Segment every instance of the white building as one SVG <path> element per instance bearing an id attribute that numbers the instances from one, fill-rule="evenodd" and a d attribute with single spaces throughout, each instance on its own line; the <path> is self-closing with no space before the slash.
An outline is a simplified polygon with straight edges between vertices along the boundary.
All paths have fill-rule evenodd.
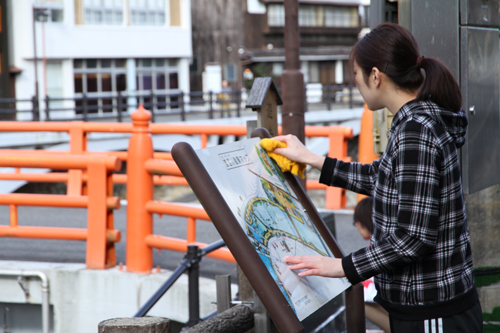
<path id="1" fill-rule="evenodd" d="M 192 57 L 190 0 L 8 0 L 9 34 L 10 45 L 9 50 L 10 65 L 23 70 L 15 79 L 16 99 L 31 99 L 35 94 L 35 87 L 37 80 L 41 106 L 40 118 L 44 120 L 45 97 L 69 99 L 50 102 L 50 108 L 59 107 L 67 110 L 49 113 L 52 119 L 72 118 L 77 113 L 83 113 L 83 105 L 87 106 L 87 113 L 116 113 L 116 97 L 119 92 L 128 96 L 143 92 L 151 97 L 151 92 L 162 94 L 189 90 L 189 64 Z M 149 98 L 129 98 L 128 103 L 148 102 Z M 18 103 L 18 108 L 31 109 L 32 103 Z M 81 100 L 75 103 L 74 98 L 84 97 L 89 98 L 85 103 Z M 168 103 L 168 97 L 160 100 L 155 99 L 155 103 Z M 31 119 L 31 114 L 17 118 Z M 130 112 L 135 107 L 129 107 Z"/>

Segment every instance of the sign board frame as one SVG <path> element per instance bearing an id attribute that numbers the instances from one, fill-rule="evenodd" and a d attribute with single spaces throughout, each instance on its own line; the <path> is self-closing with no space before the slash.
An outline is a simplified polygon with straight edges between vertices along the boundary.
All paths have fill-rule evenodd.
<path id="1" fill-rule="evenodd" d="M 284 296 L 248 238 L 238 221 L 193 148 L 188 143 L 178 142 L 172 149 L 172 156 L 217 229 L 267 310 L 280 331 L 285 332 L 311 332 L 326 319 L 324 309 L 335 302 L 335 297 L 307 317 L 300 321 Z M 295 176 L 289 173 L 284 173 L 285 178 L 292 189 L 325 243 L 336 258 L 342 258 L 344 255 L 330 231 L 326 226 L 319 214 Z M 262 128 L 258 128 L 252 133 L 252 137 L 259 137 L 264 138 L 270 136 L 268 131 Z"/>

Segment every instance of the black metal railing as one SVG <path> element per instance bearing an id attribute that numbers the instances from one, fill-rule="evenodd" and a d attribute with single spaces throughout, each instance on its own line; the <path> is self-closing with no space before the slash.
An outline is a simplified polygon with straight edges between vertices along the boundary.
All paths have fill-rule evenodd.
<path id="1" fill-rule="evenodd" d="M 199 297 L 199 264 L 203 257 L 212 252 L 226 245 L 223 240 L 221 240 L 210 244 L 201 249 L 199 249 L 197 245 L 188 245 L 188 250 L 182 261 L 169 278 L 139 310 L 133 317 L 144 317 L 149 311 L 177 280 L 184 272 L 188 271 L 188 297 L 189 319 L 186 325 L 190 327 L 195 325 L 201 321 L 206 319 L 216 314 L 216 312 L 210 314 L 204 318 L 200 318 Z"/>
<path id="2" fill-rule="evenodd" d="M 207 92 L 158 91 L 151 90 L 130 92 L 123 91 L 104 93 L 78 93 L 72 98 L 59 98 L 48 96 L 38 98 L 34 96 L 28 99 L 0 98 L 0 120 L 39 121 L 56 121 L 79 120 L 87 121 L 96 120 L 104 120 L 121 122 L 128 121 L 131 113 L 141 104 L 152 113 L 152 122 L 157 121 L 158 116 L 169 115 L 181 121 L 186 121 L 188 117 L 196 116 L 211 119 L 229 117 L 240 117 L 245 107 L 248 90 L 236 90 L 216 93 L 211 91 Z M 317 110 L 330 110 L 341 107 L 353 108 L 354 106 L 362 105 L 362 100 L 354 85 L 315 85 L 305 89 L 306 111 Z"/>

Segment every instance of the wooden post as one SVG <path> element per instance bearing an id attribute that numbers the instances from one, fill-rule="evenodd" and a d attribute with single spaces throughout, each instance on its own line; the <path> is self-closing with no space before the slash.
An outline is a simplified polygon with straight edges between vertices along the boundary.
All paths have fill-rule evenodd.
<path id="1" fill-rule="evenodd" d="M 166 318 L 154 317 L 134 317 L 132 318 L 116 318 L 103 321 L 98 324 L 98 333 L 170 333 L 171 329 L 170 324 L 170 320 Z"/>
<path id="2" fill-rule="evenodd" d="M 283 104 L 279 93 L 271 78 L 267 77 L 255 79 L 247 101 L 246 107 L 252 109 L 257 112 L 257 121 L 247 121 L 247 137 L 249 137 L 253 130 L 260 127 L 267 129 L 272 136 L 278 136 L 277 106 Z M 255 332 L 264 333 L 268 333 L 272 331 L 272 321 L 263 304 L 251 286 L 242 270 L 238 266 L 238 273 L 239 295 L 241 301 L 246 302 L 253 302 L 254 306 L 254 322 L 255 328 L 249 331 L 251 333 Z"/>
<path id="3" fill-rule="evenodd" d="M 226 333 L 242 333 L 247 331 L 253 327 L 253 312 L 247 305 L 238 305 L 233 307 L 190 328 L 182 331 L 184 333 L 205 333 L 209 332 Z"/>
<path id="4" fill-rule="evenodd" d="M 278 136 L 277 106 L 283 104 L 279 93 L 271 78 L 266 77 L 264 78 L 257 78 L 255 79 L 247 101 L 246 108 L 252 108 L 252 110 L 257 112 L 257 127 L 262 127 L 268 130 L 271 136 Z"/>

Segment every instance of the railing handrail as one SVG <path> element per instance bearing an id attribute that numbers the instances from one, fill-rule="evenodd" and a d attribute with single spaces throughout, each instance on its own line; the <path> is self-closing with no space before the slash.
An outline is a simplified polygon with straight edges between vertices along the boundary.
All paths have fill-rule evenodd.
<path id="1" fill-rule="evenodd" d="M 16 154 L 12 152 L 4 153 L 0 150 L 0 167 L 31 168 L 67 169 L 87 169 L 89 164 L 97 159 L 104 164 L 107 170 L 112 171 L 120 171 L 122 163 L 121 160 L 114 156 L 77 155 L 75 154 L 63 154 L 59 155 L 55 154 L 41 158 L 37 153 L 36 157 L 28 152 L 22 152 Z"/>
<path id="2" fill-rule="evenodd" d="M 7 132 L 68 132 L 79 125 L 84 133 L 100 132 L 101 133 L 132 133 L 132 123 L 90 123 L 81 121 L 65 122 L 28 122 L 6 121 L 0 121 L 0 131 Z M 150 125 L 151 134 L 159 134 L 212 135 L 227 135 L 246 136 L 246 125 L 226 125 L 224 124 L 207 126 L 206 124 L 184 124 L 152 123 Z M 332 132 L 339 131 L 351 140 L 353 136 L 352 129 L 343 126 L 331 125 L 329 126 L 305 126 L 305 135 L 309 137 L 328 137 Z M 278 132 L 282 134 L 282 127 L 278 125 Z"/>

